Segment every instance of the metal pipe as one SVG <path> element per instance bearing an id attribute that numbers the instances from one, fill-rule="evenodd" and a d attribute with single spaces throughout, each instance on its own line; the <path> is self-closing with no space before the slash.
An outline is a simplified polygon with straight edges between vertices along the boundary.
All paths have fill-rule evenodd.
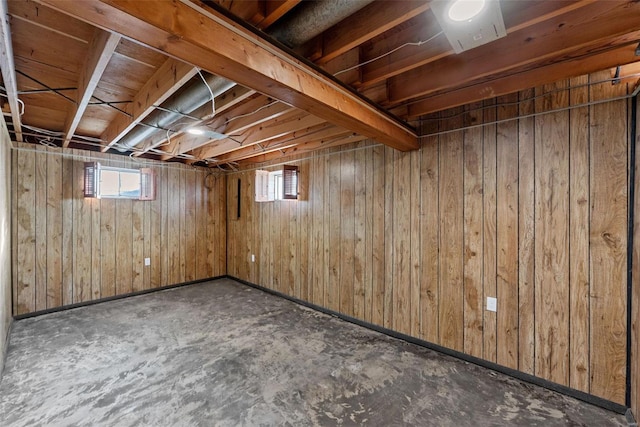
<path id="1" fill-rule="evenodd" d="M 270 35 L 291 48 L 299 46 L 315 37 L 334 25 L 361 9 L 372 2 L 372 0 L 322 0 L 320 1 L 305 1 L 296 8 L 291 15 L 287 15 L 281 20 L 277 21 L 275 25 L 268 31 Z"/>
<path id="2" fill-rule="evenodd" d="M 211 101 L 211 94 L 200 77 L 196 76 L 193 80 L 162 104 L 163 110 L 157 109 L 152 112 L 144 121 L 148 126 L 138 126 L 130 132 L 118 142 L 119 151 L 126 151 L 131 148 L 138 146 L 141 142 L 157 132 L 159 128 L 169 128 L 185 114 L 189 114 L 199 108 L 206 103 Z M 234 83 L 221 77 L 207 73 L 203 73 L 208 84 L 215 97 L 234 86 Z M 165 111 L 167 110 L 175 110 L 176 112 Z"/>

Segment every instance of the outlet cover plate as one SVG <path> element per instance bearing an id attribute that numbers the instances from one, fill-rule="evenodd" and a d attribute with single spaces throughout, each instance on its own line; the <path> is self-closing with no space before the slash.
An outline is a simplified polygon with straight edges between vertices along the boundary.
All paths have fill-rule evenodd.
<path id="1" fill-rule="evenodd" d="M 488 311 L 497 312 L 497 298 L 493 297 L 487 297 L 487 301 L 486 308 Z"/>

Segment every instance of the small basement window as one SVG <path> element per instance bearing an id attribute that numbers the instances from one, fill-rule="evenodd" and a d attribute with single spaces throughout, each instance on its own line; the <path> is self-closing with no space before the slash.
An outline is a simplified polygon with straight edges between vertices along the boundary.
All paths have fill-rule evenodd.
<path id="1" fill-rule="evenodd" d="M 109 198 L 122 199 L 155 200 L 155 182 L 153 171 L 148 168 L 134 169 L 110 167 L 106 167 L 97 162 L 85 162 L 84 187 L 84 196 L 88 198 Z"/>
<path id="2" fill-rule="evenodd" d="M 258 202 L 264 202 L 278 200 L 298 200 L 298 180 L 299 168 L 296 166 L 284 165 L 283 169 L 274 171 L 257 170 L 255 186 L 256 190 L 255 199 Z"/>

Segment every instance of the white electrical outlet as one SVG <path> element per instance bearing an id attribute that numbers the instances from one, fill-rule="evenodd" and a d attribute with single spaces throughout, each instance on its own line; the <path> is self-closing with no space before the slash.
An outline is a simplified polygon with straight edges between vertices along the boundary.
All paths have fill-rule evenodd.
<path id="1" fill-rule="evenodd" d="M 146 266 L 150 266 L 151 262 L 150 258 L 148 257 L 147 256 L 144 260 L 144 265 Z"/>
<path id="2" fill-rule="evenodd" d="M 486 309 L 489 311 L 496 312 L 497 312 L 497 298 L 493 297 L 487 297 Z"/>
<path id="3" fill-rule="evenodd" d="M 251 257 L 251 262 L 255 262 L 255 254 L 252 254 Z"/>

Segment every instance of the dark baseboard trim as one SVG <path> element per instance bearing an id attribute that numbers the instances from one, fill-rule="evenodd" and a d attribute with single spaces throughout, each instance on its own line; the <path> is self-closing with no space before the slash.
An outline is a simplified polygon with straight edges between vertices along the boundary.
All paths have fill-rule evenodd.
<path id="1" fill-rule="evenodd" d="M 112 296 L 84 302 L 77 303 L 38 311 L 25 314 L 14 316 L 13 319 L 18 321 L 23 319 L 30 318 L 52 313 L 93 305 L 125 298 L 147 294 L 167 290 L 186 286 L 223 278 L 227 278 L 229 276 L 223 275 L 222 276 L 218 276 L 175 284 L 161 287 Z"/>
<path id="2" fill-rule="evenodd" d="M 584 392 L 506 367 L 457 351 L 376 325 L 317 305 L 247 281 L 228 275 L 227 277 L 240 283 L 262 291 L 288 300 L 323 313 L 328 314 L 349 322 L 416 345 L 433 350 L 500 373 L 549 389 L 620 414 L 628 415 L 628 407 Z"/>

